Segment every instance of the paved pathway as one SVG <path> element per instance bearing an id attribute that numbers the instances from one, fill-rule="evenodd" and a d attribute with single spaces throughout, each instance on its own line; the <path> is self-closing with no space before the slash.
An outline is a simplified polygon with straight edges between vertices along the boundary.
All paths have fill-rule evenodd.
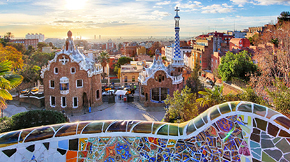
<path id="1" fill-rule="evenodd" d="M 76 113 L 66 112 L 71 122 L 77 121 L 94 120 L 137 120 L 156 121 L 160 121 L 164 118 L 165 111 L 163 107 L 144 107 L 143 105 L 138 102 L 124 102 L 123 100 L 119 100 L 116 96 L 116 103 L 110 103 L 105 102 L 101 105 L 92 109 L 91 113 Z M 9 101 L 7 108 L 4 111 L 4 116 L 6 116 L 10 117 L 15 114 L 26 111 L 31 110 L 38 109 L 42 109 L 22 102 L 20 106 L 18 101 Z"/>
<path id="2" fill-rule="evenodd" d="M 141 105 L 140 103 L 136 102 L 128 103 L 123 101 L 116 98 L 116 103 L 112 103 L 112 104 L 105 103 L 97 108 L 93 108 L 91 113 L 81 114 L 76 114 L 72 116 L 69 113 L 68 116 L 69 117 L 71 122 L 77 121 L 92 120 L 138 120 L 157 121 L 161 121 L 165 113 L 165 112 L 164 108 L 158 108 L 153 111 L 146 108 Z"/>

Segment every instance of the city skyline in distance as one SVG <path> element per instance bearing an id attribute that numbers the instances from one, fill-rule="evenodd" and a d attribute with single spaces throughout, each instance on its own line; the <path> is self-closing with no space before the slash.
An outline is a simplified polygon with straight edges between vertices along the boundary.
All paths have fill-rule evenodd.
<path id="1" fill-rule="evenodd" d="M 175 12 L 174 10 L 177 5 L 180 9 L 180 37 L 190 37 L 209 32 L 216 31 L 222 32 L 228 30 L 242 30 L 254 26 L 262 26 L 268 23 L 275 23 L 277 18 L 281 12 L 289 10 L 290 0 L 277 0 L 273 1 L 265 0 L 257 0 L 251 1 L 247 0 L 197 1 L 173 1 L 161 0 L 157 1 L 149 0 L 108 0 L 104 2 L 100 1 L 86 0 L 81 1 L 77 0 L 65 0 L 61 1 L 55 0 L 46 1 L 42 0 L 35 1 L 27 0 L 7 0 L 5 1 L 0 1 L 1 18 L 0 27 L 0 35 L 2 36 L 7 32 L 12 32 L 15 38 L 24 38 L 27 33 L 40 33 L 44 34 L 46 38 L 65 38 L 68 30 L 71 30 L 75 36 L 80 36 L 84 39 L 93 39 L 95 34 L 97 39 L 101 36 L 103 39 L 108 38 L 116 39 L 121 37 L 123 38 L 138 37 L 142 38 L 151 37 L 170 37 L 174 36 L 174 18 Z"/>

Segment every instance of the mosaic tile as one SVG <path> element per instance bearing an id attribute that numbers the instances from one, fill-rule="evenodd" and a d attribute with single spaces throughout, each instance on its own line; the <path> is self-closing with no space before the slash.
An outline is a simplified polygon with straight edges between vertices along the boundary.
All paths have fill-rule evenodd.
<path id="1" fill-rule="evenodd" d="M 287 153 L 290 152 L 290 146 L 288 142 L 287 143 L 287 139 L 286 141 L 284 137 L 283 139 L 278 142 L 275 146 L 280 149 L 283 153 Z"/>
<path id="2" fill-rule="evenodd" d="M 161 161 L 240 161 L 244 162 L 265 161 L 290 161 L 290 135 L 288 130 L 289 126 L 289 119 L 279 114 L 275 119 L 271 118 L 278 113 L 266 107 L 246 102 L 231 102 L 219 105 L 209 109 L 198 117 L 190 121 L 179 124 L 170 124 L 161 122 L 129 121 L 98 121 L 53 125 L 26 129 L 19 131 L 10 132 L 0 135 L 0 159 L 6 159 L 5 161 L 85 161 L 89 162 L 98 161 L 131 161 L 138 162 Z M 23 141 L 30 141 L 29 145 L 20 145 Z M 259 115 L 252 118 L 252 113 Z M 239 114 L 238 111 L 243 111 L 243 114 Z M 207 123 L 206 128 L 202 127 Z M 186 134 L 182 135 L 185 129 Z M 233 107 L 239 105 L 239 108 Z M 228 115 L 229 111 L 232 115 Z M 44 134 L 40 134 L 42 130 Z M 211 121 L 213 118 L 215 122 Z"/>

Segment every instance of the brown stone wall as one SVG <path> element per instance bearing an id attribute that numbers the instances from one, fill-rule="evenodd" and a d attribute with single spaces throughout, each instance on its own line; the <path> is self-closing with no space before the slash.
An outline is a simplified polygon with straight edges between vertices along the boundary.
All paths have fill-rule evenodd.
<path id="1" fill-rule="evenodd" d="M 60 110 L 70 110 L 79 111 L 83 110 L 83 96 L 85 92 L 87 99 L 87 106 L 90 106 L 90 101 L 92 101 L 92 105 L 100 105 L 102 102 L 101 91 L 101 84 L 100 75 L 91 77 L 88 77 L 88 73 L 84 70 L 80 70 L 78 63 L 74 62 L 69 62 L 64 65 L 59 61 L 64 55 L 59 55 L 57 59 L 56 63 L 51 63 L 50 70 L 45 72 L 43 81 L 44 85 L 45 105 L 46 109 Z M 69 93 L 65 95 L 60 94 L 60 78 L 65 77 L 69 78 Z M 56 107 L 50 107 L 50 96 L 54 96 L 56 99 Z M 61 98 L 62 96 L 66 97 L 67 106 L 64 108 L 61 107 Z M 79 88 L 76 87 L 76 81 L 80 79 L 84 80 L 83 81 L 83 87 Z M 73 108 L 73 97 L 78 97 L 78 108 Z M 55 85 L 54 89 L 49 88 L 49 84 L 50 80 L 54 80 Z M 96 100 L 95 93 L 98 88 L 100 91 L 100 99 Z M 71 67 L 75 67 L 76 71 L 74 74 L 71 74 Z M 53 73 L 56 66 L 58 69 L 58 74 Z M 66 58 L 70 58 L 67 55 Z"/>
<path id="2" fill-rule="evenodd" d="M 40 99 L 32 98 L 30 98 L 26 97 L 28 98 L 18 98 L 19 104 L 20 106 L 22 102 L 23 103 L 27 103 L 38 107 L 39 108 L 41 108 L 43 106 L 44 102 L 44 98 Z"/>
<path id="3" fill-rule="evenodd" d="M 143 85 L 144 92 L 144 96 L 141 95 L 141 89 L 140 92 L 140 101 L 143 102 L 144 102 L 144 106 L 154 107 L 161 106 L 165 106 L 165 104 L 163 103 L 155 103 L 150 101 L 151 97 L 150 94 L 150 90 L 153 88 L 169 88 L 169 95 L 172 96 L 173 96 L 173 92 L 177 90 L 177 89 L 181 90 L 183 87 L 183 83 L 181 83 L 178 85 L 173 85 L 172 82 L 171 78 L 167 78 L 165 72 L 161 70 L 159 71 L 157 71 L 154 76 L 154 80 L 153 78 L 151 78 L 147 81 L 147 85 Z M 159 75 L 164 76 L 164 81 L 159 82 L 158 78 L 157 80 L 157 82 L 155 78 L 159 76 Z M 146 92 L 148 95 L 148 99 L 146 102 Z"/>
<path id="4" fill-rule="evenodd" d="M 235 86 L 233 86 L 223 82 L 223 87 L 224 85 L 223 91 L 223 95 L 230 94 L 228 93 L 234 94 L 235 94 L 235 95 L 243 92 L 243 90 Z"/>

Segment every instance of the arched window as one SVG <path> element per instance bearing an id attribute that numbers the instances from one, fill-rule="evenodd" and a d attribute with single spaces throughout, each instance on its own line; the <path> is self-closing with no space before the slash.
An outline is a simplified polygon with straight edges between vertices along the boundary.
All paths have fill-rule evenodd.
<path id="1" fill-rule="evenodd" d="M 166 88 L 155 88 L 151 89 L 151 98 L 153 101 L 164 102 L 164 101 L 167 97 L 168 91 L 170 89 Z"/>
<path id="2" fill-rule="evenodd" d="M 96 98 L 99 99 L 100 97 L 99 90 L 97 90 L 96 93 Z"/>

